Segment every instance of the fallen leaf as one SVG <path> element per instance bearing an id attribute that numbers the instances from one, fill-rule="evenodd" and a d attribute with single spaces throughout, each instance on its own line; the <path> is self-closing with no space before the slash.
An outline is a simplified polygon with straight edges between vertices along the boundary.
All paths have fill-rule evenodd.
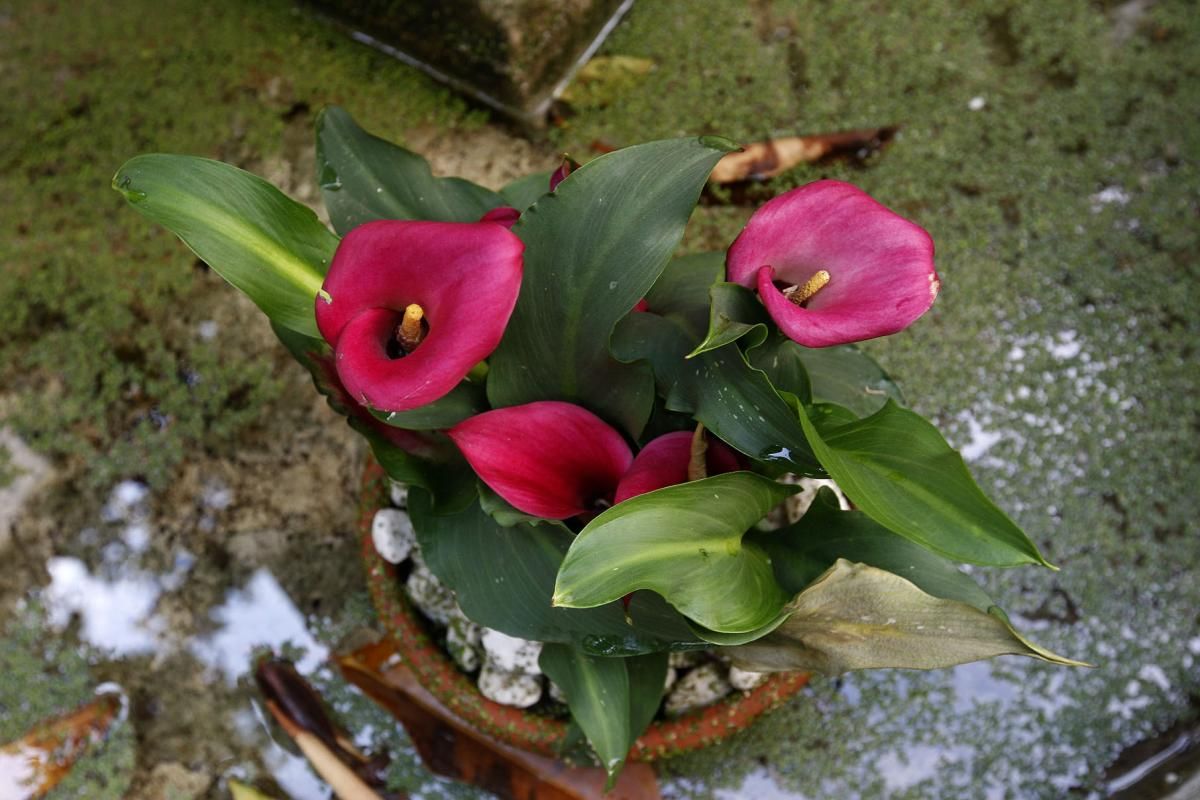
<path id="1" fill-rule="evenodd" d="M 252 787 L 235 780 L 230 780 L 229 784 L 232 800 L 275 800 Z"/>
<path id="2" fill-rule="evenodd" d="M 338 657 L 337 661 L 345 677 L 386 708 L 402 722 L 425 764 L 436 773 L 470 783 L 509 800 L 655 800 L 660 797 L 654 770 L 644 763 L 627 764 L 616 785 L 608 794 L 603 793 L 606 775 L 603 769 L 570 767 L 554 759 L 529 753 L 491 739 L 466 723 L 421 686 L 408 668 L 402 664 L 393 645 L 384 641 Z"/>
<path id="3" fill-rule="evenodd" d="M 933 597 L 898 575 L 863 564 L 840 559 L 790 603 L 791 616 L 771 634 L 750 644 L 726 649 L 738 667 L 758 671 L 810 670 L 833 674 L 862 669 L 891 668 L 936 669 L 1006 654 L 1024 655 L 1066 666 L 1090 666 L 1058 655 L 1025 641 L 1000 614 L 986 612 L 960 601 Z"/>
<path id="4" fill-rule="evenodd" d="M 278 723 L 295 742 L 317 771 L 343 800 L 381 800 L 375 789 L 383 787 L 382 764 L 379 759 L 370 759 L 360 752 L 347 735 L 332 722 L 319 695 L 287 660 L 266 658 L 259 661 L 255 671 L 255 679 L 264 697 L 266 706 Z"/>
<path id="5" fill-rule="evenodd" d="M 34 800 L 43 797 L 63 780 L 77 761 L 91 746 L 104 740 L 118 718 L 122 703 L 121 695 L 114 693 L 105 693 L 67 714 L 39 722 L 20 739 L 0 747 L 0 796 L 8 800 Z"/>
<path id="6" fill-rule="evenodd" d="M 894 137 L 898 127 L 887 127 L 863 129 L 806 136 L 781 137 L 748 144 L 740 151 L 727 154 L 718 163 L 710 175 L 710 182 L 720 184 L 764 180 L 778 175 L 800 164 L 843 158 L 848 158 L 860 162 L 881 149 Z"/>

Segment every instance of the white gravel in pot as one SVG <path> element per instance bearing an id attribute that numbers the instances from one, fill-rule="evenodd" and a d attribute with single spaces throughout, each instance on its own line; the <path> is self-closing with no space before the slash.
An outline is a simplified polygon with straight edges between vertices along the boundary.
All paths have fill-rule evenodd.
<path id="1" fill-rule="evenodd" d="M 487 661 L 480 672 L 478 684 L 481 693 L 490 700 L 505 705 L 520 708 L 526 708 L 538 703 L 542 694 L 542 679 L 537 676 L 516 672 L 508 672 Z"/>
<path id="2" fill-rule="evenodd" d="M 543 646 L 541 642 L 532 641 L 510 636 L 496 630 L 483 628 L 482 645 L 485 651 L 487 662 L 502 670 L 532 675 L 542 675 L 538 661 Z"/>
<path id="3" fill-rule="evenodd" d="M 415 544 L 415 533 L 409 516 L 405 511 L 394 508 L 383 508 L 376 512 L 373 518 L 371 531 L 373 544 L 379 555 L 386 561 L 392 564 L 399 564 L 408 558 Z"/>
<path id="4" fill-rule="evenodd" d="M 698 709 L 717 701 L 731 693 L 733 689 L 726 677 L 724 666 L 716 662 L 709 662 L 696 667 L 680 678 L 667 696 L 664 710 L 667 716 L 676 717 Z"/>
<path id="5" fill-rule="evenodd" d="M 734 666 L 729 669 L 728 678 L 729 682 L 734 689 L 745 692 L 751 691 L 766 682 L 769 676 L 768 673 L 749 671 Z"/>

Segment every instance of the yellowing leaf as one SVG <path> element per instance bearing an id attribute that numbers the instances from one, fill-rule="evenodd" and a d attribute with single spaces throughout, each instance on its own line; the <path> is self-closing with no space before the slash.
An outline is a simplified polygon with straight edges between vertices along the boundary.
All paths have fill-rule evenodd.
<path id="1" fill-rule="evenodd" d="M 738 666 L 757 671 L 807 670 L 833 674 L 862 669 L 889 668 L 935 669 L 1007 654 L 1024 655 L 1067 666 L 1090 666 L 1058 655 L 1025 641 L 1000 614 L 985 612 L 962 602 L 930 596 L 906 579 L 875 567 L 840 559 L 790 603 L 791 615 L 775 632 L 751 644 L 727 650 Z"/>

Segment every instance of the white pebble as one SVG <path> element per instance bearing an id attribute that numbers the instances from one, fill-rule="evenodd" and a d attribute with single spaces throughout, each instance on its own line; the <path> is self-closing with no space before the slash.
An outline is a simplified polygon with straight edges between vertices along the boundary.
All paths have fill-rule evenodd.
<path id="1" fill-rule="evenodd" d="M 473 672 L 481 666 L 480 650 L 482 627 L 468 619 L 456 606 L 447 626 L 447 648 L 451 656 L 462 670 L 466 672 Z"/>
<path id="2" fill-rule="evenodd" d="M 769 677 L 767 673 L 744 670 L 735 666 L 730 668 L 728 678 L 729 682 L 734 689 L 745 692 L 751 691 L 764 683 Z"/>
<path id="3" fill-rule="evenodd" d="M 703 652 L 693 650 L 691 651 L 678 651 L 669 653 L 669 667 L 676 669 L 686 669 L 700 664 L 703 660 Z"/>
<path id="4" fill-rule="evenodd" d="M 391 503 L 396 507 L 403 509 L 407 508 L 408 492 L 408 485 L 400 482 L 391 482 L 389 494 Z"/>
<path id="5" fill-rule="evenodd" d="M 447 626 L 452 615 L 457 607 L 453 592 L 441 585 L 431 571 L 421 563 L 415 563 L 414 568 L 406 583 L 406 591 L 413 604 L 433 622 L 442 626 Z"/>
<path id="6" fill-rule="evenodd" d="M 664 684 L 664 694 L 671 689 L 671 688 L 676 682 L 678 678 L 678 671 L 673 667 L 668 667 L 665 677 Z"/>
<path id="7" fill-rule="evenodd" d="M 786 504 L 789 522 L 794 522 L 799 520 L 808 510 L 821 488 L 829 488 L 836 494 L 839 506 L 844 511 L 850 510 L 850 505 L 848 499 L 834 481 L 827 479 L 799 478 L 794 483 L 802 488 L 798 493 L 787 499 Z"/>
<path id="8" fill-rule="evenodd" d="M 980 111 L 986 107 L 986 99 L 982 96 L 975 96 L 969 100 L 968 105 L 969 110 L 974 111 Z"/>
<path id="9" fill-rule="evenodd" d="M 541 696 L 542 690 L 541 679 L 535 676 L 505 671 L 490 663 L 485 663 L 478 679 L 478 687 L 483 695 L 494 702 L 511 707 L 526 708 L 537 703 Z"/>
<path id="10" fill-rule="evenodd" d="M 543 646 L 541 642 L 531 641 L 509 636 L 501 632 L 485 628 L 482 635 L 482 644 L 487 654 L 487 662 L 504 671 L 523 673 L 529 675 L 540 675 L 541 671 L 538 665 L 538 660 Z"/>
<path id="11" fill-rule="evenodd" d="M 678 716 L 708 705 L 726 696 L 732 691 L 732 687 L 723 674 L 723 666 L 717 663 L 710 662 L 693 669 L 680 679 L 669 694 L 666 701 L 665 712 L 668 716 Z"/>
<path id="12" fill-rule="evenodd" d="M 372 540 L 376 550 L 382 558 L 392 564 L 397 564 L 408 558 L 415 542 L 415 533 L 410 519 L 407 513 L 398 509 L 385 508 L 377 511 L 372 521 Z"/>

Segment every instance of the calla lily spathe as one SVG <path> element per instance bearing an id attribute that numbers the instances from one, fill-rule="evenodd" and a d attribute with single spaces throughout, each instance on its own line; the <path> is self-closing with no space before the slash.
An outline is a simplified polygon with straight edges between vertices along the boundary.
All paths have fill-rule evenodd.
<path id="1" fill-rule="evenodd" d="M 540 401 L 494 410 L 466 419 L 448 432 L 481 480 L 511 505 L 528 514 L 548 519 L 588 517 L 615 503 L 637 495 L 687 481 L 692 434 L 680 431 L 655 438 L 635 456 L 621 434 L 594 414 L 577 405 L 559 401 Z M 712 439 L 706 454 L 710 475 L 740 469 L 738 457 L 722 443 Z"/>
<path id="2" fill-rule="evenodd" d="M 857 187 L 839 181 L 821 180 L 779 195 L 756 211 L 727 253 L 727 279 L 757 290 L 767 310 L 786 336 L 807 347 L 828 347 L 893 334 L 907 327 L 930 308 L 941 286 L 933 262 L 934 245 L 926 230 L 883 206 Z"/>
<path id="3" fill-rule="evenodd" d="M 316 302 L 316 319 L 321 334 L 335 350 L 338 375 L 349 393 L 361 403 L 383 411 L 406 411 L 431 403 L 451 391 L 475 365 L 487 357 L 499 343 L 519 294 L 524 244 L 503 225 L 495 222 L 463 223 L 400 221 L 375 221 L 354 229 L 340 242 Z M 397 352 L 392 342 L 407 307 L 420 306 L 426 328 L 419 344 L 410 353 Z"/>

